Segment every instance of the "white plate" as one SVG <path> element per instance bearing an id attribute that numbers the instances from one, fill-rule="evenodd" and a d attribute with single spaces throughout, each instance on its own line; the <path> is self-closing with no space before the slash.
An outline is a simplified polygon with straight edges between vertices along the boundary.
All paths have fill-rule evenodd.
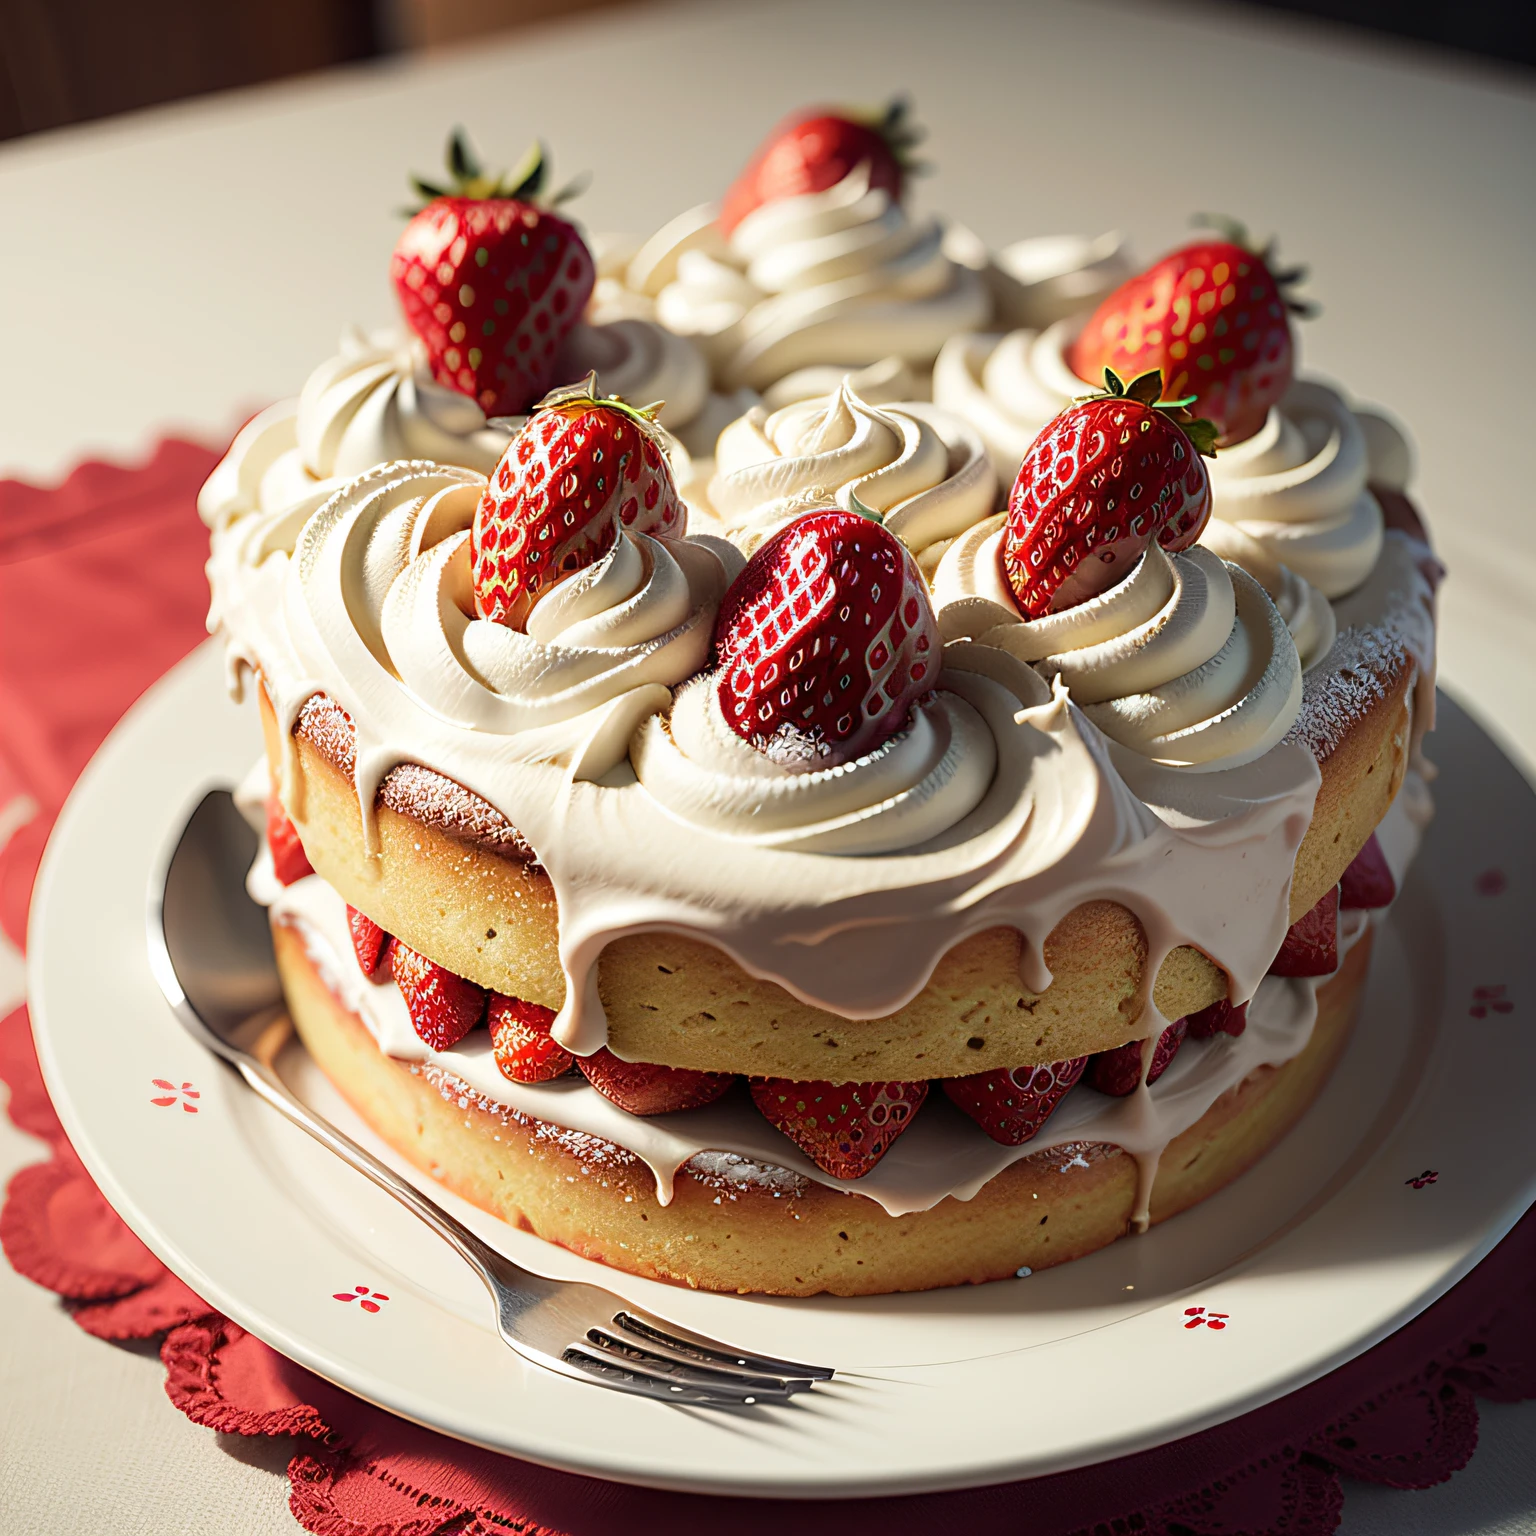
<path id="1" fill-rule="evenodd" d="M 562 1468 L 667 1488 L 780 1496 L 845 1496 L 973 1486 L 1058 1471 L 1164 1443 L 1268 1402 L 1357 1355 L 1436 1299 L 1494 1245 L 1536 1195 L 1536 1146 L 1528 1132 L 1536 1043 L 1515 990 L 1536 861 L 1536 802 L 1524 781 L 1461 710 L 1446 702 L 1433 744 L 1440 810 L 1420 859 L 1379 939 L 1362 1019 L 1338 1072 L 1295 1133 L 1229 1190 L 1148 1234 L 1031 1278 L 920 1295 L 791 1301 L 703 1294 L 624 1276 L 517 1233 L 439 1191 L 444 1203 L 514 1258 L 543 1273 L 592 1278 L 663 1316 L 754 1349 L 834 1364 L 847 1376 L 795 1405 L 728 1417 L 625 1397 L 530 1369 L 499 1344 L 479 1281 L 408 1214 L 254 1099 L 183 1033 L 150 979 L 144 943 L 146 873 L 207 786 L 236 781 L 260 751 L 254 711 L 224 701 L 220 652 L 209 644 L 168 675 L 124 718 L 82 777 L 56 825 L 36 888 L 29 941 L 32 1014 L 47 1083 L 72 1141 L 109 1200 L 153 1251 L 201 1295 L 287 1356 L 384 1408 L 466 1440 Z M 306 1093 L 361 1139 L 381 1150 L 298 1052 L 288 1065 Z M 370 1311 L 335 1297 L 364 1287 L 389 1297 Z"/>

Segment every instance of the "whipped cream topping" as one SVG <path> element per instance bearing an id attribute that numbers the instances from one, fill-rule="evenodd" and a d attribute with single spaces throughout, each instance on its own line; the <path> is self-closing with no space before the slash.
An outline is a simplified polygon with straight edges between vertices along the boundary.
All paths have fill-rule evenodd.
<path id="1" fill-rule="evenodd" d="M 1090 720 L 1110 739 L 1167 766 L 1221 770 L 1253 761 L 1268 752 L 1294 724 L 1301 707 L 1301 668 L 1295 645 L 1275 606 L 1254 579 L 1199 546 L 1172 557 L 1153 543 L 1128 575 L 1108 591 L 1062 612 L 1027 620 L 1020 611 L 1001 569 L 1000 549 L 1007 516 L 999 514 L 957 539 L 945 554 L 935 578 L 934 597 L 944 638 L 968 637 L 1007 651 L 1065 686 Z"/>
<path id="2" fill-rule="evenodd" d="M 876 519 L 906 543 L 925 570 L 931 569 L 946 542 L 992 512 L 997 494 L 996 479 L 978 436 L 963 421 L 926 403 L 908 401 L 881 407 L 868 404 L 845 379 L 831 395 L 794 403 L 771 413 L 761 405 L 723 431 L 716 449 L 716 473 L 709 486 L 710 507 L 734 540 L 748 555 L 798 514 L 810 509 L 833 506 Z"/>
<path id="3" fill-rule="evenodd" d="M 1214 519 L 1232 523 L 1271 555 L 1333 599 L 1360 586 L 1375 564 L 1382 545 L 1383 521 L 1380 507 L 1366 487 L 1372 468 L 1366 435 L 1342 395 L 1318 383 L 1298 379 L 1270 412 L 1262 429 L 1252 437 L 1221 450 L 1210 466 Z M 1379 451 L 1387 458 L 1397 457 L 1384 440 Z"/>
<path id="4" fill-rule="evenodd" d="M 1041 330 L 1063 318 L 1089 310 L 1135 273 L 1123 235 L 1113 231 L 1094 238 L 1072 235 L 1032 237 L 991 252 L 980 238 L 964 226 L 950 224 L 945 231 L 944 250 L 953 260 L 980 273 L 993 300 L 994 321 L 1002 327 Z"/>
<path id="5" fill-rule="evenodd" d="M 908 726 L 873 752 L 846 765 L 807 772 L 782 765 L 742 740 L 723 718 L 712 675 L 700 676 L 678 691 L 669 718 L 654 717 L 642 726 L 630 751 L 637 777 L 649 793 L 680 819 L 759 846 L 829 853 L 921 852 L 926 843 L 957 825 L 980 803 L 991 786 L 999 755 L 994 730 L 1008 733 L 1018 701 L 961 674 L 917 705 Z"/>
<path id="6" fill-rule="evenodd" d="M 1234 523 L 1213 519 L 1203 532 L 1199 543 L 1229 563 L 1239 566 L 1263 586 L 1293 637 L 1304 673 L 1318 666 L 1332 648 L 1338 629 L 1333 606 L 1320 590 L 1279 561 L 1272 553 Z"/>
<path id="7" fill-rule="evenodd" d="M 337 354 L 313 370 L 297 399 L 268 407 L 244 427 L 199 496 L 199 509 L 210 526 L 251 509 L 313 511 L 354 476 L 394 460 L 429 460 L 490 474 L 526 417 L 487 418 L 474 400 L 434 382 L 418 344 L 396 331 L 363 332 L 355 328 L 343 335 Z M 577 324 L 567 338 L 556 361 L 556 378 L 575 383 L 595 369 L 601 390 L 641 405 L 666 401 L 658 419 L 670 429 L 687 427 L 710 403 L 707 364 L 691 343 L 646 320 L 622 319 L 606 325 Z M 689 475 L 685 455 L 679 455 L 680 479 Z"/>
<path id="8" fill-rule="evenodd" d="M 639 298 L 652 300 L 654 317 L 669 329 L 695 339 L 710 358 L 722 387 L 764 389 L 787 374 L 816 363 L 860 367 L 891 355 L 927 365 L 950 334 L 984 324 L 993 306 L 984 277 L 945 254 L 943 229 L 935 219 L 914 220 L 886 191 L 870 187 L 866 167 L 861 166 L 826 191 L 776 200 L 759 207 L 740 222 L 727 242 L 713 222 L 715 209 L 708 205 L 681 215 L 644 245 L 630 263 L 625 278 L 630 312 L 645 312 Z M 612 305 L 622 302 L 608 289 L 599 302 Z"/>
<path id="9" fill-rule="evenodd" d="M 1046 424 L 1075 401 L 1100 386 L 1081 381 L 1066 363 L 1064 352 L 1082 324 L 1080 317 L 1068 317 L 1039 330 L 1024 328 L 1005 333 L 964 333 L 951 336 L 934 362 L 933 395 L 935 403 L 963 417 L 981 434 L 1004 484 L 1010 486 L 1027 451 Z"/>
<path id="10" fill-rule="evenodd" d="M 738 1092 L 699 1110 L 642 1118 L 619 1109 L 576 1073 L 538 1086 L 511 1082 L 497 1068 L 488 1030 L 475 1030 L 448 1051 L 431 1050 L 416 1034 L 403 999 L 392 980 L 367 980 L 353 960 L 344 901 L 316 874 L 282 888 L 274 878 L 265 842 L 247 883 L 253 897 L 301 935 L 311 962 L 338 999 L 359 1017 L 385 1055 L 420 1066 L 445 1097 L 568 1132 L 577 1151 L 592 1137 L 636 1156 L 652 1170 L 659 1203 L 671 1203 L 677 1173 L 697 1158 L 704 1169 L 715 1152 L 741 1159 L 773 1188 L 772 1170 L 874 1199 L 893 1217 L 930 1209 L 945 1198 L 969 1200 L 1003 1169 L 1020 1159 L 1062 1149 L 1080 1159 L 1085 1144 L 1118 1146 L 1138 1159 L 1137 1226 L 1146 1225 L 1151 1186 L 1164 1148 L 1259 1067 L 1283 1065 L 1307 1046 L 1316 1018 L 1316 993 L 1324 978 L 1264 978 L 1249 1006 L 1247 1030 L 1240 1036 L 1186 1041 L 1160 1081 L 1125 1098 L 1109 1098 L 1080 1083 L 1068 1093 L 1036 1138 L 1018 1148 L 998 1145 L 940 1094 L 931 1094 L 914 1123 L 870 1173 L 855 1181 L 839 1180 L 819 1169 Z M 1427 788 L 1412 774 L 1378 832 L 1399 890 L 1431 810 Z M 1340 923 L 1340 959 L 1383 913 L 1345 912 Z M 258 762 L 247 797 L 259 824 L 266 765 Z"/>
<path id="11" fill-rule="evenodd" d="M 302 677 L 338 677 L 338 700 L 376 688 L 401 695 L 448 726 L 563 767 L 573 778 L 599 778 L 624 761 L 629 738 L 644 715 L 670 703 L 670 687 L 696 672 L 708 655 L 715 614 L 727 583 L 727 568 L 709 545 L 623 530 L 603 559 L 561 581 L 536 605 L 525 633 L 475 616 L 469 545 L 471 524 L 486 480 L 470 470 L 418 462 L 384 465 L 350 482 L 302 524 L 290 555 L 268 534 L 260 560 L 260 601 L 281 606 L 283 643 L 273 648 L 269 632 L 258 642 L 263 660 L 285 652 Z M 358 790 L 368 803 L 393 762 L 358 756 Z M 291 742 L 295 694 L 282 722 Z"/>
<path id="12" fill-rule="evenodd" d="M 689 582 L 690 618 L 667 629 L 679 607 L 656 602 L 649 634 L 625 628 L 621 644 L 597 646 L 596 674 L 556 671 L 547 698 L 532 669 L 515 669 L 505 696 L 470 640 L 450 543 L 462 535 L 477 477 L 435 465 L 392 465 L 373 472 L 298 530 L 282 514 L 244 513 L 214 527 L 214 619 L 229 637 L 232 676 L 259 667 L 284 740 L 283 801 L 304 833 L 292 728 L 306 700 L 323 691 L 350 717 L 355 733 L 356 788 L 366 847 L 377 850 L 375 806 L 379 784 L 396 763 L 420 763 L 441 771 L 501 813 L 531 845 L 558 902 L 562 995 L 554 1035 L 580 1055 L 607 1041 L 596 967 L 614 938 L 659 929 L 694 934 L 806 1003 L 853 1020 L 882 1018 L 922 990 L 942 956 L 970 935 L 1003 925 L 1022 935 L 1021 984 L 1037 993 L 1050 985 L 1045 938 L 1074 907 L 1099 898 L 1120 901 L 1140 920 L 1148 944 L 1140 991 L 1127 1010 L 1149 1036 L 1164 1028 L 1150 994 L 1162 959 L 1182 944 L 1195 945 L 1227 970 L 1234 1000 L 1252 996 L 1287 928 L 1290 875 L 1320 778 L 1307 749 L 1286 745 L 1224 773 L 1190 775 L 1118 760 L 1060 687 L 1048 695 L 1027 665 L 993 646 L 948 645 L 942 678 L 951 730 L 978 719 L 992 738 L 996 761 L 982 800 L 966 813 L 952 790 L 945 810 L 960 817 L 937 834 L 914 819 L 915 845 L 854 856 L 760 842 L 697 815 L 698 800 L 670 806 L 636 777 L 623 748 L 702 659 L 705 615 L 727 569 L 710 542 L 691 538 L 665 547 Z M 897 813 L 805 803 L 802 828 L 840 819 L 895 826 Z M 919 761 L 892 798 L 922 809 L 932 775 Z M 614 608 L 622 608 L 636 578 L 614 573 Z M 662 590 L 655 550 L 638 568 Z M 707 581 L 689 561 L 717 563 Z"/>

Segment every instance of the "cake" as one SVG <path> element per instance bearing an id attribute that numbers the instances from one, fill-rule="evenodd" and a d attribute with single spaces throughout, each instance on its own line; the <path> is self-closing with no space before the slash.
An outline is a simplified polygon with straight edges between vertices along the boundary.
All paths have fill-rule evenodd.
<path id="1" fill-rule="evenodd" d="M 237 796 L 265 833 L 249 887 L 268 908 L 291 1017 L 307 1050 L 364 1121 L 433 1178 L 515 1226 L 625 1271 L 722 1291 L 862 1295 L 998 1280 L 1076 1259 L 1204 1200 L 1262 1157 L 1308 1109 L 1347 1042 L 1373 941 L 1430 811 L 1420 740 L 1433 721 L 1435 559 L 1408 491 L 1410 452 L 1393 423 L 1295 371 L 1290 279 L 1236 229 L 1200 238 L 1138 273 L 1119 236 L 1028 240 L 992 255 L 965 229 L 911 210 L 907 112 L 814 111 L 781 123 L 722 200 L 666 221 L 645 240 L 589 240 L 542 195 L 543 158 L 498 179 L 455 137 L 449 186 L 429 185 L 392 258 L 401 330 L 348 336 L 299 393 L 242 428 L 199 500 L 212 534 L 210 628 L 226 641 L 232 690 L 254 694 L 267 748 Z"/>

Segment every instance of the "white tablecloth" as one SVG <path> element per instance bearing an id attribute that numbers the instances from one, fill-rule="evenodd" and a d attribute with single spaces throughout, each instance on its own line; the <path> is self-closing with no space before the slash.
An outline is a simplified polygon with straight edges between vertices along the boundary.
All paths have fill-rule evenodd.
<path id="1" fill-rule="evenodd" d="M 591 168 L 595 180 L 576 210 L 590 228 L 644 230 L 720 190 L 774 118 L 804 100 L 875 101 L 907 86 L 930 132 L 918 204 L 944 210 L 996 244 L 1034 234 L 1124 228 L 1147 257 L 1176 242 L 1193 210 L 1219 209 L 1282 237 L 1285 258 L 1308 262 L 1324 316 L 1303 329 L 1303 363 L 1406 418 L 1421 448 L 1417 490 L 1453 575 L 1444 589 L 1442 675 L 1530 769 L 1536 760 L 1536 536 L 1528 467 L 1536 413 L 1523 372 L 1536 356 L 1536 93 L 1526 77 L 1233 9 L 1057 0 L 993 5 L 803 1 L 745 7 L 690 3 L 597 12 L 429 62 L 382 63 L 0 146 L 0 334 L 7 387 L 0 410 L 0 472 L 55 478 L 87 449 L 131 459 L 167 427 L 215 440 L 251 408 L 294 391 L 348 322 L 382 323 L 392 311 L 385 269 L 409 170 L 435 170 L 448 127 L 463 122 L 489 157 L 510 163 L 535 135 L 551 141 L 558 175 Z M 51 1298 L 0 1265 L 0 1532 L 289 1532 L 284 1482 L 166 1404 L 152 1353 L 106 1346 L 76 1331 Z M 1483 1407 L 1483 1445 L 1471 1467 L 1439 1491 L 1412 1495 L 1349 1487 L 1345 1536 L 1483 1536 L 1536 1530 L 1536 1407 Z M 0 1175 L 37 1155 L 34 1143 L 0 1123 Z M 0 994 L 17 989 L 15 957 L 0 956 Z"/>

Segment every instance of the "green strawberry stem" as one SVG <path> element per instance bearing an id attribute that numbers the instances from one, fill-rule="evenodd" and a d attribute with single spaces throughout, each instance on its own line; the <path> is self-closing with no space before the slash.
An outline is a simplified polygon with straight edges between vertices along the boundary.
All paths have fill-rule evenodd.
<path id="1" fill-rule="evenodd" d="M 1316 301 L 1299 297 L 1292 290 L 1307 279 L 1309 270 L 1304 264 L 1282 269 L 1277 266 L 1278 250 L 1277 237 L 1272 236 L 1261 248 L 1255 247 L 1244 224 L 1228 215 L 1217 213 L 1195 213 L 1190 220 L 1191 227 L 1211 229 L 1232 244 L 1254 252 L 1264 262 L 1288 311 L 1299 318 L 1314 319 L 1322 310 Z"/>
<path id="2" fill-rule="evenodd" d="M 603 396 L 598 392 L 597 373 L 593 369 L 584 380 L 552 389 L 532 408 L 531 415 L 550 409 L 574 407 L 609 409 L 634 422 L 638 429 L 665 449 L 669 435 L 655 418 L 666 402 L 658 401 L 643 407 L 636 407 L 616 395 Z"/>
<path id="3" fill-rule="evenodd" d="M 1163 383 L 1161 370 L 1154 369 L 1139 375 L 1127 385 L 1111 367 L 1104 370 L 1104 390 L 1079 398 L 1078 404 L 1103 399 L 1127 398 L 1157 411 L 1178 427 L 1202 456 L 1215 458 L 1218 432 L 1214 423 L 1204 418 L 1195 418 L 1188 408 L 1197 399 L 1193 394 L 1174 401 L 1161 398 Z"/>
<path id="4" fill-rule="evenodd" d="M 487 174 L 463 127 L 457 126 L 451 131 L 445 155 L 450 180 L 443 186 L 412 174 L 408 182 L 423 202 L 403 212 L 410 217 L 438 198 L 457 197 L 475 200 L 506 199 L 548 208 L 557 207 L 580 194 L 589 180 L 584 174 L 551 194 L 544 193 L 549 167 L 549 152 L 542 141 L 535 141 L 511 173 Z"/>

